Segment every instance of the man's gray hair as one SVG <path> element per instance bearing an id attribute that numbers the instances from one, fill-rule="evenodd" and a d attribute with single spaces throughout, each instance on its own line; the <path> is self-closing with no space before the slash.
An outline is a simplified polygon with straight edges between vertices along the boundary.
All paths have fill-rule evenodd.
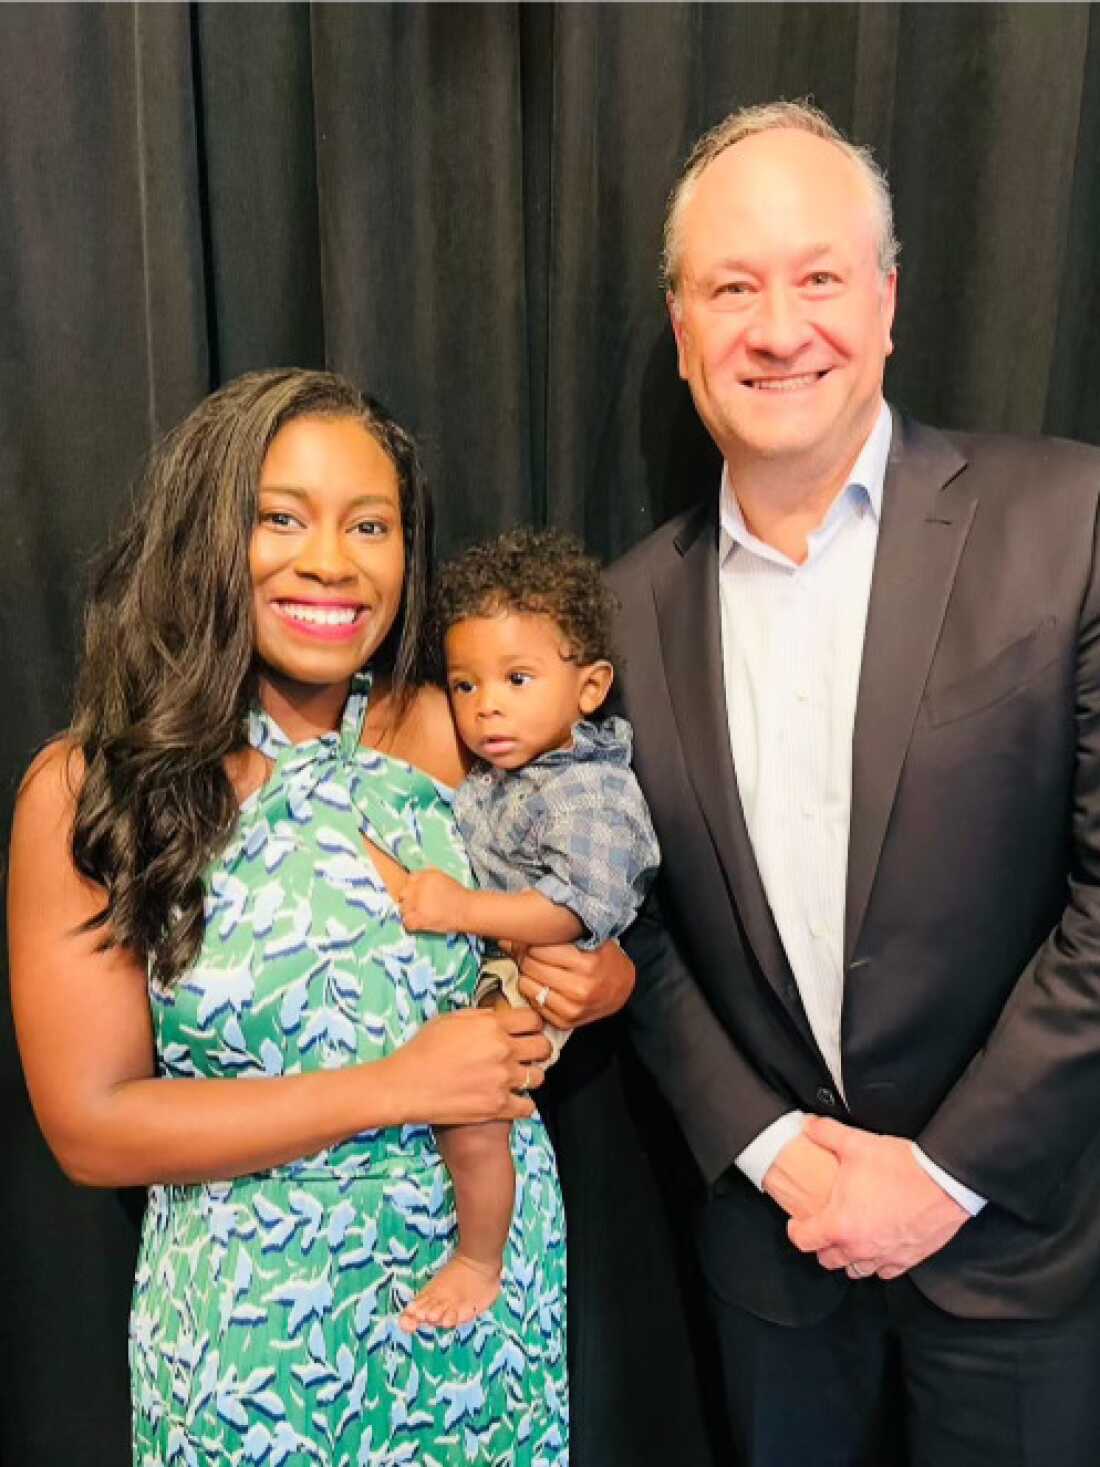
<path id="1" fill-rule="evenodd" d="M 698 138 L 670 195 L 666 209 L 660 277 L 665 290 L 675 291 L 679 285 L 680 250 L 679 231 L 680 216 L 701 174 L 725 150 L 748 137 L 771 130 L 794 129 L 830 141 L 849 157 L 867 180 L 876 217 L 879 269 L 885 279 L 895 268 L 900 247 L 894 231 L 892 200 L 887 178 L 869 148 L 849 142 L 826 115 L 807 99 L 791 101 L 784 100 L 738 109 Z"/>

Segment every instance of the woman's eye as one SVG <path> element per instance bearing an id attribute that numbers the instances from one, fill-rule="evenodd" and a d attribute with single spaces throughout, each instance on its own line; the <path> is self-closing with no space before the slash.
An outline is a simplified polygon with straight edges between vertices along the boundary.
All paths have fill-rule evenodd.
<path id="1" fill-rule="evenodd" d="M 298 528 L 300 523 L 290 512 L 270 510 L 261 512 L 259 516 L 259 524 L 267 525 L 277 529 L 289 529 Z"/>
<path id="2" fill-rule="evenodd" d="M 379 538 L 385 535 L 389 529 L 389 525 L 383 521 L 375 520 L 369 520 L 356 524 L 355 532 L 365 538 Z"/>

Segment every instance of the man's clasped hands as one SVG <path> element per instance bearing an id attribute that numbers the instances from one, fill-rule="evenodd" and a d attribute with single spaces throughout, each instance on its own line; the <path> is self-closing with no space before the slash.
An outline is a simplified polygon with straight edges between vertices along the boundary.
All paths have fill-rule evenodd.
<path id="1" fill-rule="evenodd" d="M 832 1271 L 843 1267 L 851 1278 L 897 1278 L 945 1246 L 970 1216 L 918 1163 L 909 1140 L 870 1133 L 828 1118 L 810 1116 L 801 1135 L 786 1145 L 764 1177 L 764 1190 L 789 1214 L 788 1235 L 799 1252 L 815 1253 L 821 1266 Z"/>

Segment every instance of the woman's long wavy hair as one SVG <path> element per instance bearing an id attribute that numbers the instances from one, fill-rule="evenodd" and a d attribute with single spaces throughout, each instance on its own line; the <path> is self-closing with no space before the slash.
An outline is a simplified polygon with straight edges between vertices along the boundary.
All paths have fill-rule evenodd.
<path id="1" fill-rule="evenodd" d="M 84 655 L 70 735 L 86 766 L 76 805 L 72 850 L 76 868 L 107 891 L 106 907 L 88 925 L 103 930 L 105 946 L 126 946 L 144 957 L 157 984 L 170 984 L 196 959 L 203 938 L 203 872 L 233 831 L 239 807 L 226 767 L 227 756 L 246 747 L 248 711 L 257 691 L 249 553 L 262 463 L 273 438 L 286 423 L 301 416 L 358 420 L 393 462 L 398 476 L 405 551 L 405 586 L 395 622 L 371 665 L 389 673 L 399 709 L 427 675 L 425 621 L 431 580 L 432 522 L 430 501 L 413 440 L 379 405 L 337 374 L 291 369 L 246 374 L 209 397 L 152 449 L 132 515 L 95 575 L 86 613 Z"/>

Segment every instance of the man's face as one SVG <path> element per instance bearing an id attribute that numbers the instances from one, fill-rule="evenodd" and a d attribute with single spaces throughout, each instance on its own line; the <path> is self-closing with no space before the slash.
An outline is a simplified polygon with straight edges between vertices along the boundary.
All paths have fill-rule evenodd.
<path id="1" fill-rule="evenodd" d="M 698 412 L 736 475 L 771 462 L 818 477 L 846 473 L 874 423 L 880 405 L 885 358 L 890 354 L 897 273 L 884 279 L 878 267 L 876 219 L 869 183 L 853 163 L 834 143 L 785 128 L 752 136 L 728 148 L 703 172 L 683 206 L 679 222 L 679 289 L 668 297 L 682 377 L 689 383 Z"/>

